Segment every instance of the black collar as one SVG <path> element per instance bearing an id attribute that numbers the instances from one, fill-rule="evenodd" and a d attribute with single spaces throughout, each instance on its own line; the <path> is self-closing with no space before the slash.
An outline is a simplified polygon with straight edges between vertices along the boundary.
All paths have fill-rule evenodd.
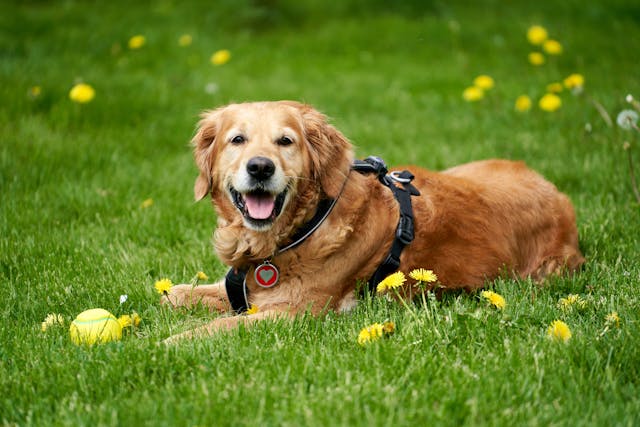
<path id="1" fill-rule="evenodd" d="M 322 199 L 319 203 L 315 214 L 310 221 L 304 224 L 296 231 L 291 239 L 292 243 L 285 246 L 277 251 L 278 254 L 282 253 L 299 245 L 315 231 L 324 221 L 329 215 L 333 209 L 337 201 L 337 197 L 336 199 Z"/>

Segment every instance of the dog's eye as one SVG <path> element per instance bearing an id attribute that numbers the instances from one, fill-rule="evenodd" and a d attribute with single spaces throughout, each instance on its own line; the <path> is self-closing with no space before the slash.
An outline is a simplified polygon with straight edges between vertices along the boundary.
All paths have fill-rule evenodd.
<path id="1" fill-rule="evenodd" d="M 241 144 L 245 142 L 245 137 L 241 135 L 237 135 L 231 139 L 231 143 L 236 144 Z"/>
<path id="2" fill-rule="evenodd" d="M 293 141 L 290 137 L 286 136 L 282 136 L 277 142 L 279 145 L 286 146 L 290 145 L 294 142 Z"/>

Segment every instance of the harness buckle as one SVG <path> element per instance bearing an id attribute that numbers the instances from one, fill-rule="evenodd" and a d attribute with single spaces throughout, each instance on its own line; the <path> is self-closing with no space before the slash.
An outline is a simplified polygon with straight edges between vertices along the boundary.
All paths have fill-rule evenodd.
<path id="1" fill-rule="evenodd" d="M 408 245 L 413 241 L 414 237 L 414 226 L 413 219 L 410 217 L 405 215 L 401 215 L 399 221 L 398 226 L 396 230 L 396 238 L 401 241 L 404 245 Z"/>
<path id="2" fill-rule="evenodd" d="M 375 156 L 369 156 L 362 161 L 358 160 L 355 160 L 351 168 L 361 173 L 372 173 L 376 175 L 378 179 L 382 180 L 386 175 L 388 171 L 387 167 L 383 160 L 379 157 Z"/>
<path id="3" fill-rule="evenodd" d="M 377 176 L 380 177 L 386 175 L 388 171 L 387 167 L 385 163 L 380 157 L 376 156 L 368 156 L 368 157 L 364 159 L 364 161 L 372 165 Z"/>

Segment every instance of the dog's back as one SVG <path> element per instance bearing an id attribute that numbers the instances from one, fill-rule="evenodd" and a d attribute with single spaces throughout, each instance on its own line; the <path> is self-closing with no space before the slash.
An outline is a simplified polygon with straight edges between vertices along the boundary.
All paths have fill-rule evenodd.
<path id="1" fill-rule="evenodd" d="M 438 273 L 444 287 L 478 287 L 504 270 L 519 277 L 531 277 L 538 280 L 552 273 L 576 269 L 585 261 L 578 247 L 578 238 L 574 210 L 568 198 L 539 174 L 527 168 L 524 163 L 501 160 L 486 160 L 458 166 L 440 173 L 417 170 L 415 184 L 424 194 L 415 201 L 417 235 L 407 255 L 410 264 L 424 263 Z M 417 256 L 409 255 L 413 251 Z"/>

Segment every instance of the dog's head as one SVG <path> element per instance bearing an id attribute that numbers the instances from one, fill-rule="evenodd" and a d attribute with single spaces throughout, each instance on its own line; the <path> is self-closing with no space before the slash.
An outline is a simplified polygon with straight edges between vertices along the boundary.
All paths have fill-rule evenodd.
<path id="1" fill-rule="evenodd" d="M 194 190 L 196 199 L 200 200 L 210 193 L 219 214 L 229 223 L 235 223 L 240 217 L 245 228 L 260 232 L 271 230 L 280 222 L 303 216 L 295 210 L 315 208 L 295 202 L 303 195 L 309 201 L 309 192 L 317 193 L 315 199 L 336 197 L 348 173 L 352 159 L 351 146 L 344 136 L 326 121 L 325 116 L 309 106 L 291 101 L 234 104 L 204 113 L 193 141 L 195 157 L 200 173 L 196 180 Z"/>

